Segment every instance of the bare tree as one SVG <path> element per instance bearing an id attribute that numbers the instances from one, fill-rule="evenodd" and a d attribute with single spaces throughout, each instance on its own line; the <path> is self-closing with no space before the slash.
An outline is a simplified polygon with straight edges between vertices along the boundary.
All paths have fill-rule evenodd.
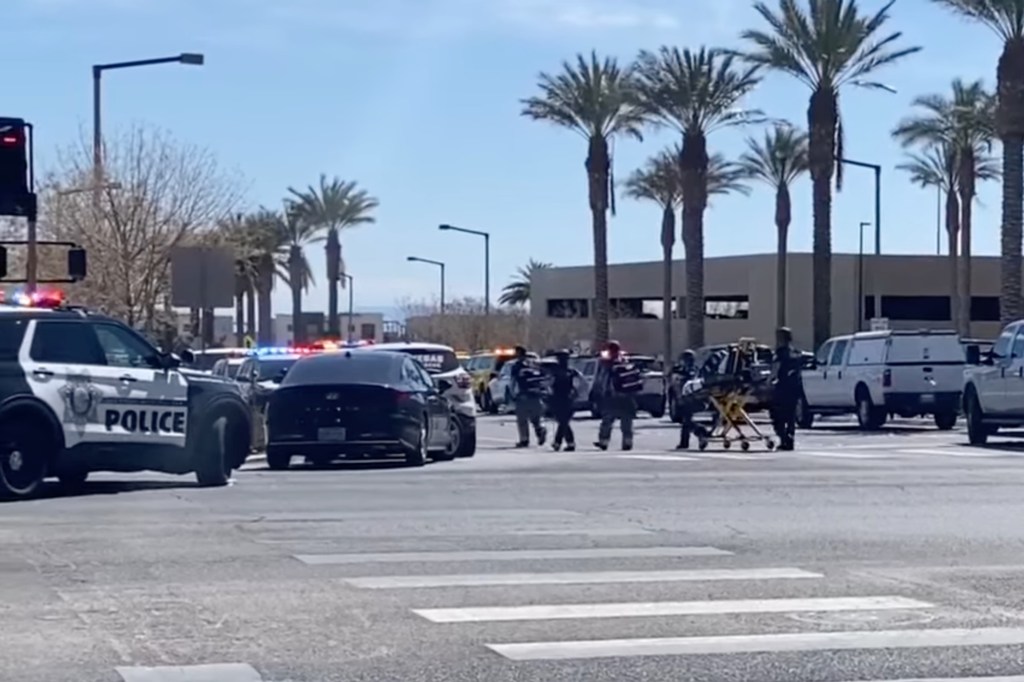
<path id="1" fill-rule="evenodd" d="M 89 278 L 75 287 L 72 296 L 78 302 L 99 308 L 130 323 L 152 331 L 167 312 L 170 287 L 169 252 L 173 247 L 198 242 L 237 206 L 241 197 L 239 178 L 220 169 L 211 151 L 179 142 L 159 129 L 136 126 L 122 134 L 107 138 L 105 145 L 105 185 L 101 188 L 98 214 L 92 202 L 91 184 L 92 152 L 85 140 L 59 152 L 57 167 L 49 175 L 41 191 L 40 232 L 44 238 L 76 242 L 88 250 Z"/>

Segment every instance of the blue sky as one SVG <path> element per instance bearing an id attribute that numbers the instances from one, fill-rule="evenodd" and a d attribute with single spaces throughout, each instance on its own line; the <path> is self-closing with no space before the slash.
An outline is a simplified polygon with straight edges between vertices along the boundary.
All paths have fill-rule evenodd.
<path id="1" fill-rule="evenodd" d="M 107 131 L 144 121 L 167 129 L 182 139 L 211 148 L 225 167 L 236 168 L 247 178 L 247 204 L 278 206 L 287 186 L 314 183 L 321 172 L 355 180 L 381 199 L 377 225 L 355 229 L 342 237 L 346 260 L 356 280 L 359 308 L 392 307 L 398 298 L 432 296 L 438 284 L 435 268 L 405 262 L 409 254 L 448 262 L 448 295 L 481 295 L 482 243 L 471 237 L 437 232 L 441 221 L 492 232 L 492 290 L 496 292 L 529 257 L 562 265 L 586 264 L 593 258 L 584 169 L 585 146 L 576 135 L 520 117 L 519 99 L 534 94 L 537 72 L 557 70 L 562 60 L 592 49 L 628 60 L 642 47 L 735 45 L 740 29 L 760 25 L 749 0 L 194 0 L 5 0 L 0 50 L 4 63 L 24 65 L 6 72 L 4 115 L 22 116 L 36 123 L 42 164 L 90 124 L 90 64 L 192 52 L 205 52 L 207 64 L 200 68 L 173 65 L 110 73 L 104 83 L 104 114 Z M 952 77 L 981 78 L 993 86 L 1000 44 L 991 33 L 953 18 L 927 0 L 899 0 L 890 25 L 925 51 L 877 75 L 899 93 L 850 89 L 841 97 L 848 157 L 883 164 L 883 251 L 893 253 L 935 253 L 935 194 L 911 186 L 894 168 L 902 154 L 888 134 L 917 94 L 947 91 Z M 772 251 L 775 243 L 771 191 L 757 186 L 752 196 L 716 198 L 705 219 L 707 255 Z M 622 198 L 608 230 L 612 262 L 658 259 L 659 209 Z M 858 222 L 873 220 L 871 171 L 851 168 L 833 206 L 834 250 L 856 251 Z M 805 126 L 808 91 L 784 77 L 769 75 L 748 104 Z M 983 186 L 975 216 L 975 253 L 998 253 L 999 187 Z M 615 170 L 620 179 L 674 138 L 666 132 L 616 145 Z M 791 250 L 810 250 L 810 185 L 806 180 L 795 187 Z M 729 130 L 713 133 L 709 149 L 738 156 L 750 131 Z M 323 309 L 327 295 L 322 287 L 311 291 L 306 309 Z M 288 312 L 287 293 L 277 292 L 275 310 Z M 322 250 L 310 254 L 315 270 L 323 272 Z M 860 0 L 866 11 L 878 8 L 881 1 Z"/>

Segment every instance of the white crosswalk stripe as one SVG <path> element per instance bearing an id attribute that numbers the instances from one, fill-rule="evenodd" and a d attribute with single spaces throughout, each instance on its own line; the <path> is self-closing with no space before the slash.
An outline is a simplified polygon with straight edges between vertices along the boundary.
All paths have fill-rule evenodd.
<path id="1" fill-rule="evenodd" d="M 124 682 L 264 682 L 263 676 L 250 665 L 236 663 L 182 666 L 164 666 L 154 667 L 132 666 L 114 668 Z"/>

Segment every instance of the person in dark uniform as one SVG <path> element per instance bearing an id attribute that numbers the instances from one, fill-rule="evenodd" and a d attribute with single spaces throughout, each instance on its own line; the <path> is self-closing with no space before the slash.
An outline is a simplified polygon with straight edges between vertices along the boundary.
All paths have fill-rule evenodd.
<path id="1" fill-rule="evenodd" d="M 642 382 L 638 368 L 622 356 L 620 344 L 616 341 L 609 341 L 598 367 L 591 396 L 594 402 L 600 405 L 601 417 L 598 433 L 598 440 L 594 445 L 602 450 L 607 450 L 614 422 L 619 420 L 622 433 L 622 450 L 629 451 L 633 446 L 633 425 L 637 409 L 635 395 L 642 390 Z"/>
<path id="2" fill-rule="evenodd" d="M 552 446 L 555 451 L 559 450 L 564 442 L 566 452 L 571 452 L 575 450 L 575 441 L 571 423 L 574 412 L 574 404 L 577 398 L 577 382 L 582 380 L 582 376 L 576 369 L 569 367 L 569 350 L 560 350 L 555 353 L 557 364 L 552 370 L 552 376 L 550 402 L 551 409 L 557 425 L 553 440 Z"/>
<path id="3" fill-rule="evenodd" d="M 517 448 L 529 447 L 530 427 L 534 429 L 538 445 L 545 443 L 547 433 L 542 423 L 543 409 L 543 397 L 545 389 L 545 379 L 542 371 L 528 356 L 526 348 L 522 346 L 515 346 L 515 358 L 510 372 L 514 393 L 515 411 L 518 436 Z"/>
<path id="4" fill-rule="evenodd" d="M 796 415 L 797 402 L 802 394 L 802 354 L 793 344 L 792 333 L 790 329 L 783 327 L 776 331 L 776 347 L 774 355 L 774 372 L 771 414 L 774 431 L 779 439 L 779 450 L 792 451 L 795 445 Z"/>
<path id="5" fill-rule="evenodd" d="M 695 411 L 693 403 L 686 402 L 679 408 L 681 420 L 680 425 L 680 440 L 676 449 L 688 449 L 691 435 L 695 433 L 693 417 Z M 682 353 L 680 362 L 676 371 L 679 377 L 679 385 L 681 389 L 687 382 L 697 378 L 698 372 L 695 363 L 695 352 L 688 349 Z"/>

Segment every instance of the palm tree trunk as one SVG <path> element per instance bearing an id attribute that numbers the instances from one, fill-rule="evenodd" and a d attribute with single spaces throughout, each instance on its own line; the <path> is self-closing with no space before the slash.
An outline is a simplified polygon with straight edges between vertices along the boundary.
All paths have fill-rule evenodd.
<path id="1" fill-rule="evenodd" d="M 328 232 L 325 248 L 327 267 L 328 301 L 328 336 L 335 338 L 341 338 L 340 325 L 338 310 L 338 288 L 340 253 L 340 246 L 337 228 L 332 227 Z"/>
<path id="2" fill-rule="evenodd" d="M 663 300 L 662 321 L 663 343 L 663 367 L 670 368 L 674 358 L 672 343 L 673 309 L 673 292 L 672 253 L 675 239 L 674 235 L 675 229 L 674 208 L 672 204 L 664 206 L 662 223 L 661 240 L 663 251 Z"/>
<path id="3" fill-rule="evenodd" d="M 305 327 L 303 322 L 302 305 L 303 282 L 302 277 L 301 247 L 293 245 L 290 249 L 288 266 L 292 300 L 292 342 L 298 344 L 306 342 Z"/>
<path id="4" fill-rule="evenodd" d="M 190 308 L 189 313 L 189 322 L 190 332 L 194 339 L 199 337 L 201 331 L 200 326 L 200 310 L 197 308 Z"/>
<path id="5" fill-rule="evenodd" d="M 682 239 L 684 247 L 684 260 L 686 287 L 687 347 L 696 349 L 705 344 L 704 264 L 703 217 L 707 199 L 707 169 L 708 159 L 705 136 L 697 133 L 684 133 L 680 162 L 682 178 Z"/>
<path id="6" fill-rule="evenodd" d="M 1002 323 L 1006 324 L 1021 318 L 1024 313 L 1022 309 L 1022 289 L 1021 280 L 1022 258 L 1022 240 L 1024 233 L 1022 226 L 1022 202 L 1024 202 L 1024 136 L 1014 136 L 1009 138 L 1003 137 L 1003 166 L 1002 173 L 1003 181 L 1001 247 L 1001 294 L 1000 307 Z"/>
<path id="7" fill-rule="evenodd" d="M 236 339 L 236 345 L 241 345 L 244 335 L 244 319 L 245 307 L 244 300 L 247 282 L 243 275 L 236 274 L 235 291 L 234 299 L 235 305 L 234 331 Z"/>
<path id="8" fill-rule="evenodd" d="M 957 329 L 961 336 L 967 337 L 971 336 L 972 269 L 972 244 L 972 215 L 973 193 L 965 187 L 961 190 L 960 205 L 960 238 L 961 244 L 959 264 L 959 284 L 960 288 L 958 324 Z"/>
<path id="9" fill-rule="evenodd" d="M 958 257 L 959 249 L 958 243 L 959 235 L 959 206 L 955 190 L 947 191 L 946 200 L 946 222 L 949 244 L 949 256 L 948 254 L 950 272 L 951 310 L 952 321 L 958 326 L 959 322 L 960 298 L 959 271 L 960 266 Z"/>
<path id="10" fill-rule="evenodd" d="M 590 139 L 588 154 L 585 165 L 588 173 L 589 202 L 592 214 L 592 225 L 594 248 L 594 279 L 595 297 L 594 301 L 595 343 L 598 348 L 603 347 L 609 339 L 609 296 L 608 273 L 607 232 L 607 211 L 609 204 L 610 159 L 607 141 L 603 136 L 595 136 Z"/>
<path id="11" fill-rule="evenodd" d="M 812 325 L 814 347 L 820 347 L 831 335 L 831 277 L 832 273 L 831 232 L 831 182 L 836 159 L 835 145 L 837 120 L 837 105 L 832 88 L 821 87 L 812 94 L 808 111 L 809 137 L 809 161 L 813 195 L 812 278 Z"/>
<path id="12" fill-rule="evenodd" d="M 787 281 L 788 251 L 788 230 L 791 220 L 791 205 L 788 185 L 782 184 L 777 188 L 776 199 L 775 222 L 777 230 L 776 279 L 776 327 L 786 327 L 787 313 L 787 300 L 788 292 Z"/>
<path id="13" fill-rule="evenodd" d="M 246 335 L 252 339 L 256 339 L 256 326 L 257 322 L 256 313 L 256 288 L 253 282 L 249 281 L 246 291 Z"/>
<path id="14" fill-rule="evenodd" d="M 270 345 L 275 342 L 273 325 L 271 296 L 272 292 L 274 272 L 272 263 L 261 264 L 258 277 L 257 292 L 258 342 L 262 345 Z"/>

